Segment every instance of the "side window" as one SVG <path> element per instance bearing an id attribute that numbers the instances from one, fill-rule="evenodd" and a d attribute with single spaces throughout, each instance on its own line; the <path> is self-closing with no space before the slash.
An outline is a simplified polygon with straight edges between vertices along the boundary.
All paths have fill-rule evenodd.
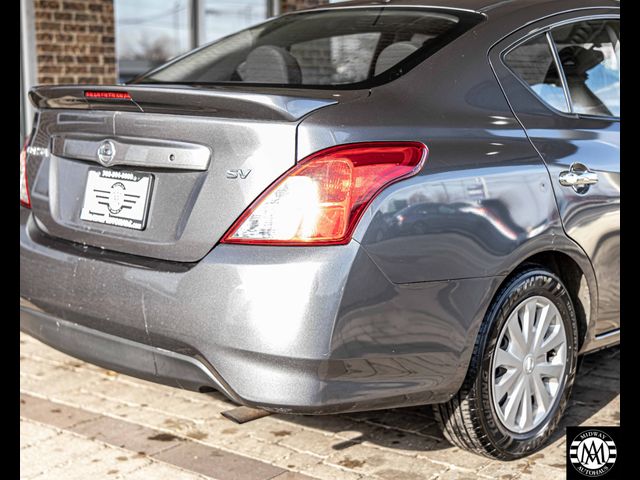
<path id="1" fill-rule="evenodd" d="M 573 112 L 592 115 L 619 116 L 620 112 L 620 59 L 619 20 L 590 20 L 570 24 L 552 30 L 552 35 L 565 76 L 573 109 Z"/>
<path id="2" fill-rule="evenodd" d="M 545 102 L 556 109 L 565 112 L 570 111 L 562 84 L 548 39 L 545 34 L 541 34 L 523 43 L 505 55 L 504 60 L 511 70 L 522 80 Z"/>

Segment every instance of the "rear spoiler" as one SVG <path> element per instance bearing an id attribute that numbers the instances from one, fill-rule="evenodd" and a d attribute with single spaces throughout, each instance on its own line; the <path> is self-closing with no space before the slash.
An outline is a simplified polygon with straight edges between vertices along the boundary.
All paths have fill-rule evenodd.
<path id="1" fill-rule="evenodd" d="M 281 89 L 268 88 L 239 90 L 235 87 L 219 87 L 211 88 L 184 86 L 137 85 L 117 86 L 91 85 L 81 86 L 63 85 L 61 86 L 38 86 L 31 89 L 29 93 L 30 102 L 38 109 L 61 109 L 106 110 L 193 115 L 213 115 L 223 117 L 265 120 L 296 121 L 315 110 L 338 102 L 332 90 L 287 90 L 285 94 Z M 369 91 L 355 91 L 340 91 L 338 97 L 342 100 L 368 96 Z"/>

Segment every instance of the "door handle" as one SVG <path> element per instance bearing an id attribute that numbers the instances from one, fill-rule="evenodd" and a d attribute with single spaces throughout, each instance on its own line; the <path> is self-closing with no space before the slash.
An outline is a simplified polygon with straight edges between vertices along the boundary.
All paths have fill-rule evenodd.
<path id="1" fill-rule="evenodd" d="M 564 186 L 583 186 L 590 185 L 594 184 L 598 182 L 598 178 L 597 173 L 593 172 L 589 172 L 579 173 L 569 171 L 565 171 L 560 174 L 560 184 Z"/>
<path id="2" fill-rule="evenodd" d="M 589 186 L 598 183 L 598 176 L 596 172 L 591 171 L 584 165 L 580 163 L 573 163 L 568 171 L 564 171 L 559 174 L 559 181 L 562 186 L 573 187 L 577 193 L 585 193 Z"/>

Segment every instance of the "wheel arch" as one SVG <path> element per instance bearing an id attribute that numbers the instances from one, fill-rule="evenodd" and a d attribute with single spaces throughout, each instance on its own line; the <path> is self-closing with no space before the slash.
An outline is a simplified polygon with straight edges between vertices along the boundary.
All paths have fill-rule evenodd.
<path id="1" fill-rule="evenodd" d="M 500 290 L 510 279 L 524 268 L 536 265 L 546 268 L 558 276 L 567 289 L 573 302 L 578 324 L 579 353 L 584 353 L 593 339 L 597 320 L 598 290 L 595 274 L 592 264 L 582 249 L 570 239 L 565 237 L 557 238 L 553 243 L 530 252 L 525 258 L 510 266 L 506 275 L 494 293 L 494 298 Z"/>

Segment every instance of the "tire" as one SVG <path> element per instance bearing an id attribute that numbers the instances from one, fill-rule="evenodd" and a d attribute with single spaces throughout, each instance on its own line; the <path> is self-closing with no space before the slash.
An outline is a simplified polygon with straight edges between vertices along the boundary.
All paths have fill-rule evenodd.
<path id="1" fill-rule="evenodd" d="M 466 377 L 460 389 L 448 402 L 434 406 L 435 415 L 447 440 L 460 448 L 501 460 L 512 460 L 526 456 L 542 448 L 556 428 L 564 412 L 576 374 L 578 342 L 576 314 L 569 294 L 557 275 L 542 267 L 530 266 L 515 273 L 497 293 L 479 330 Z M 534 355 L 526 355 L 518 371 L 500 367 L 503 356 L 497 350 L 512 349 L 510 336 L 517 338 L 506 325 L 511 317 L 524 330 L 522 308 L 533 303 L 534 313 L 528 313 L 527 318 L 533 317 L 542 335 L 540 349 L 530 348 Z M 532 391 L 532 396 L 513 394 L 515 404 L 519 404 L 513 421 L 503 420 L 510 397 L 508 392 L 501 399 L 493 400 L 503 391 L 492 385 L 499 386 L 503 376 L 511 372 L 521 372 L 513 384 L 517 384 L 523 376 L 521 391 Z M 553 378 L 542 378 L 548 364 L 564 361 L 564 371 Z M 545 397 L 533 390 L 537 385 L 534 376 L 539 377 L 547 392 L 556 389 L 545 410 Z M 555 338 L 564 332 L 564 343 L 541 358 L 534 356 L 548 344 L 562 342 Z M 542 309 L 541 305 L 550 307 L 545 311 L 545 320 L 557 308 L 549 327 L 541 327 Z M 535 339 L 536 330 L 527 329 L 529 338 Z M 524 399 L 528 399 L 534 407 L 530 410 Z M 512 348 L 520 346 L 516 341 Z"/>

